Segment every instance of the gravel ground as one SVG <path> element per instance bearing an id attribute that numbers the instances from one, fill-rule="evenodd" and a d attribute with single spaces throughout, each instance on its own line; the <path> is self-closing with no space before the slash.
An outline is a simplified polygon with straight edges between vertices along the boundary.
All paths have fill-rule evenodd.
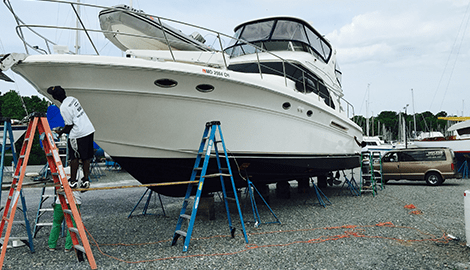
<path id="1" fill-rule="evenodd" d="M 358 197 L 352 196 L 339 185 L 322 189 L 332 204 L 325 207 L 318 205 L 313 193 L 298 193 L 296 181 L 291 182 L 291 199 L 276 199 L 275 185 L 270 185 L 269 204 L 282 224 L 263 224 L 256 229 L 252 223 L 246 223 L 249 244 L 245 243 L 238 218 L 233 215 L 233 221 L 237 230 L 235 238 L 231 238 L 224 208 L 218 196 L 215 196 L 216 220 L 200 219 L 196 221 L 188 252 L 182 253 L 183 244 L 181 238 L 175 247 L 170 244 L 182 202 L 181 198 L 162 197 L 164 204 L 166 216 L 161 215 L 162 211 L 156 195 L 151 201 L 147 214 L 142 216 L 142 202 L 131 218 L 127 217 L 145 190 L 144 188 L 116 189 L 83 193 L 82 216 L 85 225 L 91 236 L 92 248 L 98 269 L 318 269 L 470 269 L 469 250 L 466 246 L 464 211 L 464 191 L 470 188 L 468 180 L 453 180 L 447 180 L 441 187 L 431 187 L 422 182 L 392 181 L 374 197 L 370 192 Z M 64 253 L 63 248 L 65 238 L 60 238 L 57 251 L 48 251 L 47 242 L 50 228 L 42 228 L 34 240 L 35 254 L 26 247 L 8 248 L 4 262 L 4 269 L 90 269 L 87 262 L 78 262 L 74 252 Z M 137 182 L 125 172 L 103 170 L 106 175 L 93 181 L 92 187 L 111 185 L 131 185 Z M 34 226 L 41 188 L 25 188 L 29 219 Z M 262 223 L 276 221 L 268 209 L 262 204 L 258 204 Z M 254 219 L 249 205 L 244 211 L 245 222 Z M 414 205 L 416 209 L 407 209 L 406 205 Z M 7 190 L 1 196 L 5 201 Z M 41 221 L 52 218 L 44 216 Z"/>

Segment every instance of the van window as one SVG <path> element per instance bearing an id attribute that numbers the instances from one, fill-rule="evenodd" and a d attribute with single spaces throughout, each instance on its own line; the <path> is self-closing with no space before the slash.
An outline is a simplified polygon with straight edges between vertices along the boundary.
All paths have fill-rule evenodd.
<path id="1" fill-rule="evenodd" d="M 444 161 L 446 160 L 445 153 L 443 150 L 431 150 L 429 151 L 409 151 L 400 153 L 400 161 L 409 161 L 407 162 L 414 161 Z"/>
<path id="2" fill-rule="evenodd" d="M 384 162 L 398 162 L 398 157 L 397 153 L 387 153 L 384 157 L 384 159 L 383 157 Z"/>

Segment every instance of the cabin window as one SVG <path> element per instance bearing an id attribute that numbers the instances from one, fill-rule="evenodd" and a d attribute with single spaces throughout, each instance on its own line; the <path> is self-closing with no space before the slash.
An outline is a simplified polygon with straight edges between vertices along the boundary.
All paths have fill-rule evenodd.
<path id="1" fill-rule="evenodd" d="M 266 74 L 271 74 L 280 76 L 284 76 L 284 68 L 286 73 L 287 78 L 293 80 L 297 91 L 308 94 L 310 93 L 314 93 L 320 96 L 326 104 L 335 110 L 335 105 L 326 86 L 325 87 L 324 82 L 311 72 L 293 64 L 278 62 L 260 62 L 261 69 L 261 73 Z M 233 64 L 228 67 L 230 70 L 248 73 L 259 73 L 260 71 L 257 63 L 248 63 L 244 64 Z"/>
<path id="2" fill-rule="evenodd" d="M 260 22 L 245 26 L 240 38 L 249 42 L 254 41 L 265 40 L 269 39 L 270 34 L 274 23 L 274 21 L 267 21 L 265 22 Z"/>
<path id="3" fill-rule="evenodd" d="M 309 41 L 309 43 L 316 52 L 318 54 L 322 57 L 321 58 L 327 61 L 329 60 L 331 53 L 331 49 L 329 45 L 316 34 L 309 29 L 307 29 L 307 34 Z"/>
<path id="4" fill-rule="evenodd" d="M 296 22 L 290 21 L 285 21 L 281 20 L 277 22 L 277 23 L 272 36 L 271 39 L 276 40 L 290 40 L 301 41 L 307 43 L 308 43 L 308 40 L 305 33 L 303 25 L 300 24 Z"/>

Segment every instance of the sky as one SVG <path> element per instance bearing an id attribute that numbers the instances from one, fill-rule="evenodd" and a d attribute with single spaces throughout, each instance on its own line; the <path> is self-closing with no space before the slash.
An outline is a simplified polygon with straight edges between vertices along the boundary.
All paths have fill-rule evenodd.
<path id="1" fill-rule="evenodd" d="M 445 110 L 449 115 L 470 116 L 470 96 L 468 76 L 470 69 L 470 9 L 470 0 L 330 0 L 326 1 L 308 0 L 239 0 L 235 1 L 221 0 L 192 1 L 188 0 L 157 1 L 151 0 L 81 0 L 82 3 L 109 6 L 132 3 L 133 7 L 153 15 L 181 21 L 211 29 L 232 36 L 234 27 L 243 22 L 263 17 L 285 15 L 298 17 L 307 21 L 330 41 L 337 53 L 337 59 L 343 74 L 342 82 L 344 97 L 354 106 L 356 114 L 367 116 L 376 115 L 383 111 L 391 111 L 413 113 L 429 111 L 435 114 Z M 14 0 L 12 4 L 15 11 L 22 20 L 30 24 L 69 24 L 74 15 L 69 5 L 36 1 Z M 3 3 L 0 6 L 0 54 L 15 52 L 25 52 L 23 44 L 15 31 L 16 21 Z M 14 79 L 15 83 L 0 82 L 0 92 L 4 93 L 12 89 L 24 96 L 39 95 L 34 88 L 12 71 L 6 71 L 7 75 Z M 116 53 L 113 45 L 106 41 L 103 36 L 92 36 L 100 52 Z M 86 25 L 99 27 L 97 15 L 83 11 L 82 16 Z M 75 37 L 49 31 L 49 38 L 69 42 Z M 72 51 L 74 45 L 68 45 Z"/>

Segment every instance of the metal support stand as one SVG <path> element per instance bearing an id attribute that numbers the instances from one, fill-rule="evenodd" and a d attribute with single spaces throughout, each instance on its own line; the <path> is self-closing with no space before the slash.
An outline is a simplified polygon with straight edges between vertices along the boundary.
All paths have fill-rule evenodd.
<path id="1" fill-rule="evenodd" d="M 329 200 L 324 194 L 318 187 L 314 182 L 312 178 L 310 178 L 311 181 L 313 185 L 313 188 L 315 192 L 316 197 L 318 201 L 318 203 L 314 203 L 314 205 L 316 205 L 318 204 L 324 207 L 326 207 L 326 205 L 330 205 L 332 204 Z M 309 192 L 309 198 L 310 196 L 310 190 Z M 306 203 L 308 199 L 304 202 Z"/>
<path id="2" fill-rule="evenodd" d="M 262 224 L 272 224 L 274 223 L 281 224 L 280 220 L 278 218 L 268 204 L 261 194 L 256 188 L 252 182 L 250 181 L 248 177 L 247 178 L 247 185 L 245 193 L 249 193 L 246 195 L 249 196 L 253 213 L 254 219 L 254 221 L 245 221 L 248 222 L 253 222 L 255 227 L 257 228 L 258 227 Z M 261 222 L 261 221 L 258 209 L 256 202 L 254 190 L 257 193 L 269 210 L 273 216 L 276 220 L 277 221 L 269 222 Z"/>
<path id="3" fill-rule="evenodd" d="M 143 216 L 147 215 L 147 211 L 153 192 L 153 191 L 149 189 L 146 189 L 146 190 L 141 197 L 128 216 L 128 218 L 131 218 L 132 214 L 140 203 L 149 190 L 150 192 L 146 202 L 143 209 L 142 214 Z M 166 215 L 163 203 L 162 202 L 161 196 L 159 193 L 158 196 L 162 210 L 164 216 L 166 217 Z"/>
<path id="4" fill-rule="evenodd" d="M 95 155 L 90 166 L 90 178 L 95 178 L 97 181 L 100 177 L 105 176 L 105 175 L 100 166 L 98 162 L 98 160 Z M 91 179 L 90 180 L 91 182 Z"/>
<path id="5" fill-rule="evenodd" d="M 462 177 L 463 179 L 467 179 L 468 177 L 469 170 L 467 160 L 467 158 L 462 164 L 460 168 L 459 167 L 458 172 L 461 172 L 462 173 Z"/>
<path id="6" fill-rule="evenodd" d="M 353 171 L 354 170 L 351 170 L 351 174 L 352 176 L 350 181 L 346 176 L 345 172 L 343 170 L 343 175 L 345 179 L 345 180 L 342 185 L 338 194 L 342 191 L 345 185 L 347 185 L 346 189 L 354 196 L 360 196 L 361 194 L 360 189 L 356 182 L 354 178 Z"/>

